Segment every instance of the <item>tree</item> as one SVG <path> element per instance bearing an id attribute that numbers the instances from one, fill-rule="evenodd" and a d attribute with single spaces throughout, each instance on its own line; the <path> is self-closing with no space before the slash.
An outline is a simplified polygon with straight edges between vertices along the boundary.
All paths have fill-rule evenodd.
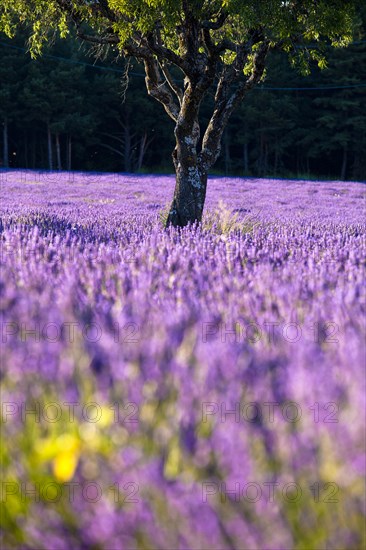
<path id="1" fill-rule="evenodd" d="M 342 180 L 346 179 L 347 172 L 352 172 L 353 177 L 362 177 L 365 173 L 366 166 L 364 153 L 366 144 L 366 116 L 364 107 L 365 101 L 365 89 L 359 88 L 346 87 L 363 83 L 366 67 L 366 51 L 365 42 L 352 46 L 354 56 L 345 56 L 343 52 L 334 52 L 330 57 L 331 62 L 327 74 L 331 81 L 345 87 L 334 91 L 330 98 L 329 95 L 321 96 L 315 99 L 313 108 L 317 122 L 317 127 L 321 128 L 321 132 L 314 130 L 313 141 L 313 147 L 326 154 L 334 152 L 339 160 L 339 175 Z M 353 157 L 353 167 L 350 165 Z"/>
<path id="2" fill-rule="evenodd" d="M 17 117 L 19 113 L 19 94 L 21 78 L 20 77 L 22 70 L 23 72 L 24 65 L 17 54 L 16 50 L 12 49 L 3 54 L 0 66 L 0 124 L 2 128 L 1 136 L 2 140 L 2 162 L 0 159 L 0 167 L 2 164 L 4 168 L 8 168 L 10 164 L 9 157 L 9 127 Z"/>
<path id="3" fill-rule="evenodd" d="M 99 134 L 100 138 L 97 143 L 101 147 L 105 148 L 113 157 L 118 159 L 118 168 L 128 173 L 141 170 L 146 155 L 153 141 L 154 135 L 153 129 L 156 124 L 155 109 L 155 104 L 144 92 L 141 82 L 129 73 L 128 77 L 126 72 L 121 93 L 121 78 L 112 73 L 100 75 L 94 79 L 94 111 L 100 121 L 100 125 L 103 129 Z M 127 99 L 127 85 L 129 94 Z"/>
<path id="4" fill-rule="evenodd" d="M 51 32 L 57 29 L 64 38 L 74 26 L 79 38 L 114 49 L 117 56 L 121 53 L 143 62 L 146 74 L 146 85 L 148 93 L 163 105 L 166 112 L 174 122 L 175 145 L 173 160 L 176 173 L 176 186 L 167 224 L 182 226 L 201 220 L 205 199 L 208 173 L 219 156 L 223 133 L 231 115 L 251 89 L 264 78 L 268 54 L 273 50 L 283 50 L 287 52 L 292 63 L 307 72 L 310 59 L 316 59 L 321 67 L 326 65 L 321 49 L 310 46 L 316 42 L 320 47 L 328 41 L 334 46 L 345 46 L 351 41 L 353 21 L 358 4 L 356 0 L 3 0 L 0 15 L 0 28 L 11 37 L 20 23 L 31 23 L 30 48 L 34 55 L 40 53 Z M 200 106 L 212 87 L 216 90 L 212 115 L 202 137 L 200 126 Z M 183 79 L 183 87 L 172 75 L 171 66 L 177 67 Z"/>

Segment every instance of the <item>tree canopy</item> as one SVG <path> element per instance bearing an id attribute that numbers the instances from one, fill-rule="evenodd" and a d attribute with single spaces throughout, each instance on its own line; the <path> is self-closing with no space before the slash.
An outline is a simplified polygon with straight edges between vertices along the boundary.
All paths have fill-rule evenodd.
<path id="1" fill-rule="evenodd" d="M 241 72 L 249 76 L 253 70 L 253 61 L 259 49 L 281 49 L 288 52 L 292 63 L 299 66 L 306 73 L 309 69 L 309 60 L 316 59 L 320 66 L 325 66 L 326 61 L 321 48 L 312 46 L 317 44 L 324 45 L 325 39 L 334 46 L 345 46 L 351 42 L 357 0 L 144 0 L 2 0 L 0 16 L 0 30 L 13 37 L 19 24 L 30 26 L 30 50 L 33 55 L 41 53 L 44 44 L 56 30 L 63 37 L 67 37 L 71 26 L 75 26 L 80 37 L 93 42 L 110 45 L 124 54 L 146 59 L 152 55 L 160 61 L 177 65 L 192 81 L 198 75 L 202 77 L 202 66 L 208 67 L 213 61 L 222 63 L 223 67 L 234 64 L 237 78 Z M 307 48 L 301 47 L 305 43 L 311 43 Z"/>

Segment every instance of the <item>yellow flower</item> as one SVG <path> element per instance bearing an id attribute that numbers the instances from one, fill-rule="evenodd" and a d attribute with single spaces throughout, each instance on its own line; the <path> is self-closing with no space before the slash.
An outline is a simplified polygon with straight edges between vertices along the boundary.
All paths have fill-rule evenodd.
<path id="1" fill-rule="evenodd" d="M 69 451 L 64 451 L 59 453 L 53 461 L 53 472 L 55 477 L 60 481 L 64 482 L 68 482 L 73 476 L 75 472 L 78 462 L 79 456 L 77 452 Z"/>
<path id="2" fill-rule="evenodd" d="M 66 482 L 72 478 L 75 472 L 78 463 L 79 455 L 79 447 L 80 443 L 76 437 L 70 434 L 64 434 L 57 438 L 56 444 L 58 451 L 56 456 L 53 461 L 53 472 L 55 476 L 59 481 Z"/>

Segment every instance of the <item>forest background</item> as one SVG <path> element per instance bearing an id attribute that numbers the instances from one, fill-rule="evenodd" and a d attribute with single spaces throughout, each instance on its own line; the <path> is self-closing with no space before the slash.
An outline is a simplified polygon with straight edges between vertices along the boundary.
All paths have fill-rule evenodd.
<path id="1" fill-rule="evenodd" d="M 88 45 L 80 45 L 72 35 L 66 40 L 56 39 L 41 58 L 33 60 L 27 52 L 26 34 L 11 40 L 0 34 L 0 122 L 1 126 L 0 167 L 37 169 L 151 173 L 169 173 L 173 171 L 171 153 L 174 148 L 173 122 L 166 117 L 162 107 L 146 93 L 143 68 L 135 61 L 119 58 L 116 63 L 109 51 L 102 51 L 96 60 Z M 249 93 L 225 131 L 221 156 L 215 167 L 214 174 L 223 175 L 317 179 L 366 180 L 366 36 L 364 23 L 357 31 L 353 44 L 349 48 L 330 51 L 327 69 L 320 70 L 315 65 L 310 76 L 302 76 L 289 65 L 285 54 L 272 54 L 265 81 Z M 212 105 L 207 101 L 202 108 L 202 120 L 207 121 Z"/>

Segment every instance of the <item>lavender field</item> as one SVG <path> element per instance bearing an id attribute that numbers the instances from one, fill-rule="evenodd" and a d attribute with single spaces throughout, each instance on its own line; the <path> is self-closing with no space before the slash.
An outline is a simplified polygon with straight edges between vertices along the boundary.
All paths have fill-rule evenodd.
<path id="1" fill-rule="evenodd" d="M 362 549 L 365 545 L 365 359 L 365 183 L 323 182 L 212 178 L 209 182 L 206 213 L 202 227 L 163 230 L 163 219 L 175 185 L 172 177 L 0 171 L 1 189 L 2 470 L 2 549 L 197 550 Z"/>

